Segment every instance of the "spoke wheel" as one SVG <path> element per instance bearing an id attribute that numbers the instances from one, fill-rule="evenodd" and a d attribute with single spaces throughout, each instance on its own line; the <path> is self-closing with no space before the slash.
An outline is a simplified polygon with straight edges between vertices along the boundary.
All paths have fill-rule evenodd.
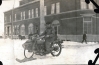
<path id="1" fill-rule="evenodd" d="M 62 48 L 61 49 L 61 44 L 59 43 L 54 43 L 52 44 L 51 45 L 52 51 L 51 52 L 52 56 L 59 56 L 61 52 Z"/>
<path id="2" fill-rule="evenodd" d="M 25 59 L 26 58 L 31 58 L 34 54 L 33 50 L 32 52 L 31 52 L 25 49 L 24 52 Z"/>

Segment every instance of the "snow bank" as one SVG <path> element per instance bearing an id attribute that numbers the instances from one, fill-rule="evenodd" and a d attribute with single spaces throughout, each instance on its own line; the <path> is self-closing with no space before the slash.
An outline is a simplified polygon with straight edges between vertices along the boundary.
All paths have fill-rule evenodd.
<path id="1" fill-rule="evenodd" d="M 61 44 L 66 45 L 86 45 L 98 44 L 98 42 L 87 42 L 87 44 L 84 42 L 85 43 L 78 42 L 66 41 L 65 41 Z"/>
<path id="2" fill-rule="evenodd" d="M 46 56 L 38 56 L 36 55 L 33 57 L 38 59 L 34 60 L 21 63 L 17 62 L 14 58 L 16 65 L 29 65 L 34 64 L 39 65 L 46 64 L 44 65 L 51 64 L 88 64 L 89 59 L 90 60 L 94 60 L 96 56 L 96 54 L 94 54 L 94 50 L 99 47 L 98 43 L 96 42 L 97 43 L 93 42 L 89 42 L 86 44 L 87 43 L 83 43 L 83 44 L 79 42 L 65 41 L 61 44 L 65 47 L 61 49 L 63 50 L 62 51 L 60 55 L 61 56 L 55 57 L 54 57 L 50 54 Z M 13 40 L 14 42 L 14 46 L 15 58 L 22 59 L 24 59 L 24 49 L 22 48 L 22 44 L 27 40 Z M 97 62 L 98 64 L 99 62 L 99 61 Z"/>

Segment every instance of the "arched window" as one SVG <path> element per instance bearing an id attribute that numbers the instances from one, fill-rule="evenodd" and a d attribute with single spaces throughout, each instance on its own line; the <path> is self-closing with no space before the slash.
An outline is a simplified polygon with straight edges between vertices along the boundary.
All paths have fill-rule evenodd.
<path id="1" fill-rule="evenodd" d="M 38 25 L 35 25 L 35 33 L 39 34 L 39 30 Z"/>
<path id="2" fill-rule="evenodd" d="M 20 34 L 24 36 L 25 34 L 25 25 L 21 25 L 20 32 Z"/>
<path id="3" fill-rule="evenodd" d="M 34 32 L 33 28 L 33 24 L 31 24 L 33 23 L 29 24 L 28 29 L 28 34 L 33 34 Z"/>

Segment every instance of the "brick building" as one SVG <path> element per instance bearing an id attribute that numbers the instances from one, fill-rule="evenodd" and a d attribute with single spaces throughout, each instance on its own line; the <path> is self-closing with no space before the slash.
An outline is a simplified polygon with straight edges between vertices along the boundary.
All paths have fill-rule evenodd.
<path id="1" fill-rule="evenodd" d="M 91 41 L 98 41 L 99 37 L 98 39 L 99 35 L 98 37 L 99 32 L 98 27 L 99 29 L 98 23 L 99 17 L 98 17 L 99 15 L 94 13 L 93 9 L 95 8 L 92 3 L 88 5 L 83 1 L 85 0 L 44 0 L 44 16 L 45 22 L 52 22 L 52 25 L 53 23 L 56 30 L 59 37 L 59 38 L 67 40 L 76 41 L 82 41 L 82 37 L 83 33 L 87 33 L 88 39 L 86 40 Z M 13 38 L 17 38 L 19 36 L 17 35 L 22 35 L 27 37 L 30 33 L 36 33 L 37 29 L 36 31 L 37 28 L 39 32 L 40 30 L 40 0 L 23 0 L 21 1 L 20 2 L 20 6 L 14 9 L 13 12 L 13 20 L 12 17 L 12 10 L 11 10 L 4 12 L 5 20 L 4 18 L 5 33 L 5 37 L 11 37 L 11 32 L 13 32 Z M 13 31 L 11 31 L 11 27 L 13 21 Z M 98 3 L 98 0 L 97 1 Z"/>

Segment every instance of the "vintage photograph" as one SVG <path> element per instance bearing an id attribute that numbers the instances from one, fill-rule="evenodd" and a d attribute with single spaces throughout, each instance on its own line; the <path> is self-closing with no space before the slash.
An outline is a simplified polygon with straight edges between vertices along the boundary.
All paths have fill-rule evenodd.
<path id="1" fill-rule="evenodd" d="M 46 65 L 51 65 L 56 64 L 54 65 L 63 64 L 73 64 L 71 65 L 78 64 L 86 64 L 90 65 L 94 64 L 94 65 L 99 63 L 98 59 L 99 55 L 99 29 L 99 13 L 98 15 L 99 9 L 99 0 L 3 0 L 2 3 L 2 5 L 0 7 L 0 32 L 0 62 L 1 60 L 4 65 Z"/>

